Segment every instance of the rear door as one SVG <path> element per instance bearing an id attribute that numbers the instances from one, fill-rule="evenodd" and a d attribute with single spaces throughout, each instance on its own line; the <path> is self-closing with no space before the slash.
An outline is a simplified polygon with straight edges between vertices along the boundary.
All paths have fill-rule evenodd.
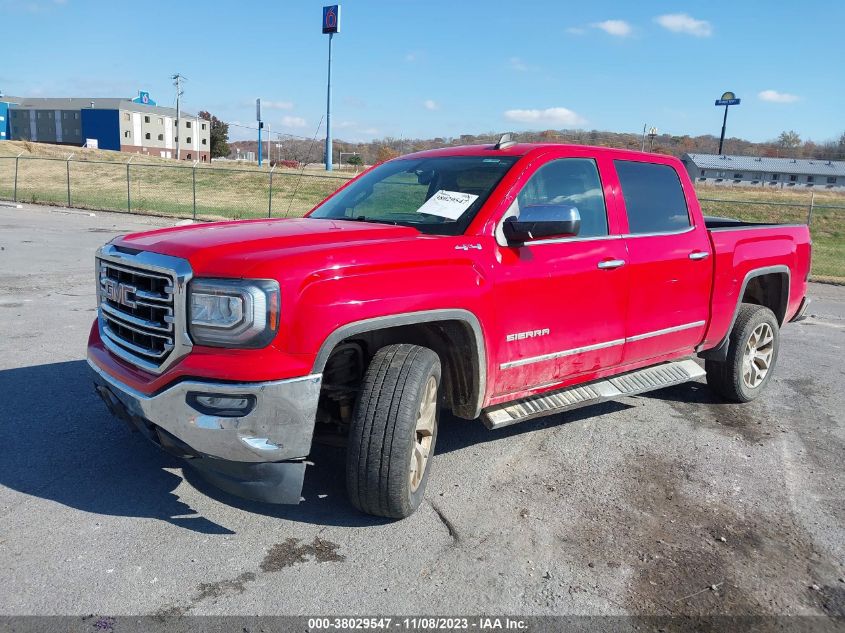
<path id="1" fill-rule="evenodd" d="M 581 232 L 575 237 L 539 240 L 519 245 L 507 244 L 499 233 L 494 275 L 497 310 L 494 326 L 497 343 L 493 352 L 498 371 L 494 389 L 494 398 L 558 384 L 574 377 L 617 365 L 621 361 L 624 342 L 624 318 L 627 293 L 627 273 L 624 241 L 618 231 L 612 188 L 606 185 L 605 171 L 612 171 L 612 165 L 588 153 L 574 152 L 570 148 L 567 155 L 550 160 L 541 160 L 539 167 L 529 168 L 515 189 L 517 193 L 504 216 L 518 215 L 520 207 L 536 204 L 569 204 L 577 207 L 581 217 Z"/>
<path id="2" fill-rule="evenodd" d="M 627 309 L 624 360 L 626 364 L 671 354 L 690 353 L 703 338 L 708 318 L 712 277 L 712 256 L 710 243 L 705 226 L 696 226 L 694 215 L 690 212 L 681 179 L 672 164 L 631 160 L 614 160 L 627 222 L 626 242 L 628 259 L 627 265 L 630 288 Z"/>

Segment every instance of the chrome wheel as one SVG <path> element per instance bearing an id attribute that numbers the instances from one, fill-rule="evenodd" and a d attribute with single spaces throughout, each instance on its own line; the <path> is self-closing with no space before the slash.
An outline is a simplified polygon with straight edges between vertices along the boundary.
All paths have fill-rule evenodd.
<path id="1" fill-rule="evenodd" d="M 430 376 L 424 387 L 415 429 L 415 439 L 410 462 L 409 480 L 411 492 L 415 492 L 419 487 L 424 476 L 430 455 L 435 431 L 437 408 L 437 381 L 435 376 Z"/>
<path id="2" fill-rule="evenodd" d="M 774 350 L 774 334 L 771 326 L 767 323 L 761 323 L 752 332 L 746 344 L 743 359 L 743 381 L 746 387 L 754 389 L 760 385 L 766 377 L 771 367 Z"/>

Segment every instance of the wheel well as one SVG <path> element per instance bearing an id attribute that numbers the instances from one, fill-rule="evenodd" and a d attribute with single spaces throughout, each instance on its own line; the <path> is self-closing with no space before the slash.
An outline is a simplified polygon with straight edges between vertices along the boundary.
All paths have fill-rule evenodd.
<path id="1" fill-rule="evenodd" d="M 385 346 L 400 343 L 416 344 L 433 350 L 439 357 L 442 368 L 444 403 L 456 416 L 471 419 L 477 416 L 482 371 L 476 346 L 483 343 L 475 340 L 475 334 L 471 325 L 459 320 L 441 320 L 377 329 L 352 335 L 336 344 L 326 362 L 325 375 L 339 372 L 339 364 L 346 366 L 351 363 L 362 368 L 361 378 L 365 369 L 378 350 Z M 359 350 L 360 360 L 354 359 L 355 354 L 352 350 Z"/>
<path id="2" fill-rule="evenodd" d="M 775 315 L 780 325 L 784 322 L 787 308 L 789 289 L 788 285 L 789 281 L 788 275 L 784 273 L 768 273 L 754 277 L 748 281 L 741 299 L 741 303 L 749 303 L 763 306 L 769 308 Z"/>

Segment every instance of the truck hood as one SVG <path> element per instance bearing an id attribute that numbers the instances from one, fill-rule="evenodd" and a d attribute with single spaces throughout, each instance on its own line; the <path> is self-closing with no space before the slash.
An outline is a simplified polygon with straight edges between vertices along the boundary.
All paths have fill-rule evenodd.
<path id="1" fill-rule="evenodd" d="M 206 271 L 225 261 L 239 260 L 242 267 L 251 261 L 257 263 L 267 257 L 319 249 L 331 250 L 335 247 L 370 242 L 395 241 L 401 239 L 423 237 L 418 231 L 411 227 L 341 220 L 298 218 L 220 222 L 176 227 L 126 235 L 114 242 L 118 246 L 185 258 L 190 261 L 195 271 Z"/>

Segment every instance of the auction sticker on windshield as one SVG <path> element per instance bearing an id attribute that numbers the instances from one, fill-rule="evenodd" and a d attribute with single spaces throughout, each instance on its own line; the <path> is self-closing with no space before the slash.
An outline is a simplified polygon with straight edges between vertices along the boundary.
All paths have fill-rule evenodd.
<path id="1" fill-rule="evenodd" d="M 420 207 L 417 211 L 418 213 L 439 216 L 452 220 L 456 220 L 478 199 L 479 195 L 443 190 L 439 190 Z"/>

